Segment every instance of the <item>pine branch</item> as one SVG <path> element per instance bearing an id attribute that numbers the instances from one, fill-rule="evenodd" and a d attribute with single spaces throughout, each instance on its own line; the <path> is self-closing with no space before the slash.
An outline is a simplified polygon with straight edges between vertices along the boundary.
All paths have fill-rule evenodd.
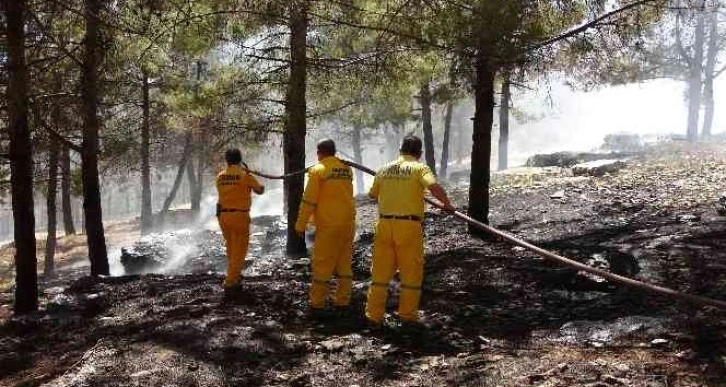
<path id="1" fill-rule="evenodd" d="M 82 65 L 82 61 L 72 52 L 67 49 L 63 44 L 56 39 L 54 35 L 50 33 L 44 34 L 55 44 L 57 49 L 64 55 L 70 59 L 75 63 L 80 66 Z M 28 12 L 32 18 L 38 25 L 38 26 L 46 31 L 51 31 L 50 27 L 45 25 L 40 19 L 37 14 L 33 12 Z"/>
<path id="2" fill-rule="evenodd" d="M 713 76 L 714 79 L 718 77 L 725 71 L 726 71 L 726 65 L 724 65 L 724 66 L 715 72 Z"/>
<path id="3" fill-rule="evenodd" d="M 650 3 L 654 3 L 665 2 L 665 0 L 639 0 L 602 15 L 580 26 L 536 44 L 525 49 L 525 52 L 531 51 L 545 47 L 580 34 L 592 28 L 598 27 L 605 21 L 610 18 L 627 11 L 644 5 Z"/>
<path id="4" fill-rule="evenodd" d="M 66 146 L 70 149 L 75 151 L 76 152 L 81 153 L 82 149 L 82 147 L 74 143 L 63 136 L 51 128 L 47 125 L 43 125 L 45 130 L 49 132 L 51 135 L 53 137 L 60 142 Z"/>
<path id="5" fill-rule="evenodd" d="M 692 60 L 685 49 L 682 43 L 681 34 L 680 13 L 676 13 L 675 40 L 675 44 L 679 54 L 685 61 L 688 68 L 692 68 Z"/>

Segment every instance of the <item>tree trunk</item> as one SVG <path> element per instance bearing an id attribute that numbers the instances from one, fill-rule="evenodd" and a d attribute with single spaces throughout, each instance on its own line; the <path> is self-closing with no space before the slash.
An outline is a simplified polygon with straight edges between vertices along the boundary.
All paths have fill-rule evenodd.
<path id="1" fill-rule="evenodd" d="M 400 125 L 394 124 L 389 125 L 391 126 L 386 126 L 384 130 L 384 135 L 386 139 L 386 151 L 387 159 L 395 159 L 399 154 L 399 145 L 400 147 L 402 129 Z"/>
<path id="2" fill-rule="evenodd" d="M 354 126 L 352 134 L 352 142 L 351 140 L 353 151 L 354 161 L 359 164 L 363 165 L 363 160 L 361 138 L 361 134 L 362 128 L 359 126 Z M 364 175 L 362 171 L 356 169 L 356 191 L 357 195 L 364 194 L 365 189 L 364 180 Z"/>
<path id="3" fill-rule="evenodd" d="M 454 101 L 450 99 L 447 103 L 444 121 L 444 128 L 442 150 L 441 156 L 440 175 L 441 177 L 446 178 L 449 159 L 449 148 L 451 133 L 451 125 L 453 114 L 454 105 Z"/>
<path id="4" fill-rule="evenodd" d="M 62 144 L 60 158 L 61 174 L 61 200 L 63 219 L 64 229 L 65 235 L 72 235 L 76 234 L 73 215 L 71 185 L 71 174 L 70 151 L 68 147 Z"/>
<path id="5" fill-rule="evenodd" d="M 164 202 L 161 210 L 161 214 L 167 213 L 169 209 L 174 200 L 182 181 L 186 167 L 188 161 L 191 153 L 191 145 L 192 137 L 191 133 L 187 133 L 185 141 L 184 151 L 183 149 L 182 157 L 179 162 L 177 172 L 172 188 Z"/>
<path id="6" fill-rule="evenodd" d="M 457 145 L 456 149 L 457 165 L 461 166 L 464 164 L 465 148 L 465 137 L 464 132 L 462 126 L 458 126 L 458 130 L 456 131 Z"/>
<path id="7" fill-rule="evenodd" d="M 500 133 L 498 151 L 498 168 L 500 171 L 508 168 L 508 154 L 509 132 L 509 108 L 511 97 L 510 73 L 508 71 L 504 73 L 501 95 L 499 115 L 500 123 Z"/>
<path id="8" fill-rule="evenodd" d="M 44 273 L 46 277 L 52 275 L 54 271 L 54 263 L 56 246 L 57 242 L 56 238 L 57 222 L 57 209 L 56 205 L 59 162 L 60 143 L 56 140 L 51 140 L 49 152 L 49 159 L 46 208 L 47 212 L 47 233 L 45 255 Z"/>
<path id="9" fill-rule="evenodd" d="M 191 208 L 194 212 L 195 205 L 194 203 L 196 195 L 197 187 L 197 180 L 193 157 L 189 159 L 186 165 L 187 178 L 189 187 L 189 200 L 191 204 Z"/>
<path id="10" fill-rule="evenodd" d="M 423 132 L 425 153 L 425 159 L 427 164 L 433 173 L 436 174 L 434 144 L 432 124 L 432 111 L 431 113 L 432 98 L 430 88 L 430 83 L 426 81 L 421 88 L 420 93 L 420 101 L 422 113 Z"/>
<path id="11" fill-rule="evenodd" d="M 283 138 L 284 158 L 284 172 L 288 173 L 305 169 L 306 103 L 306 43 L 308 23 L 307 16 L 307 0 L 302 0 L 291 5 L 290 36 L 291 63 L 286 106 L 286 123 Z M 292 178 L 284 180 L 283 186 L 287 196 L 287 219 L 288 223 L 286 252 L 294 256 L 306 254 L 305 239 L 297 235 L 294 228 L 297 218 L 300 202 L 302 198 L 304 179 L 303 175 L 297 175 Z"/>
<path id="12" fill-rule="evenodd" d="M 704 112 L 704 119 L 701 134 L 702 138 L 711 137 L 714 114 L 714 82 L 716 59 L 718 52 L 718 41 L 720 37 L 718 33 L 717 16 L 716 10 L 712 10 L 708 15 L 709 33 L 709 38 L 706 56 L 706 62 L 704 70 L 703 101 L 705 109 Z"/>
<path id="13" fill-rule="evenodd" d="M 86 0 L 85 7 L 86 35 L 84 41 L 84 53 L 81 78 L 81 95 L 83 107 L 83 135 L 81 156 L 82 160 L 82 176 L 84 201 L 83 205 L 89 255 L 92 275 L 109 275 L 109 268 L 103 223 L 98 165 L 99 141 L 99 131 L 100 125 L 98 115 L 99 90 L 98 79 L 98 72 L 103 56 L 100 39 L 99 16 L 102 9 L 102 0 Z"/>
<path id="14" fill-rule="evenodd" d="M 688 100 L 689 104 L 688 109 L 687 139 L 692 142 L 697 140 L 698 136 L 698 126 L 701 103 L 703 63 L 703 56 L 705 36 L 705 30 L 704 15 L 700 13 L 697 16 L 697 23 L 695 29 L 694 55 L 689 66 Z"/>
<path id="15" fill-rule="evenodd" d="M 488 224 L 491 148 L 491 134 L 494 112 L 494 84 L 495 72 L 484 50 L 480 49 L 476 59 L 475 68 L 476 73 L 475 96 L 475 113 L 473 125 L 471 165 L 468 214 L 475 219 Z M 486 234 L 470 224 L 469 229 L 470 234 L 482 236 Z"/>
<path id="16" fill-rule="evenodd" d="M 14 230 L 16 281 L 15 298 L 15 313 L 22 314 L 37 310 L 38 305 L 36 244 L 33 191 L 33 165 L 31 136 L 28 120 L 28 71 L 25 59 L 25 41 L 24 26 L 26 7 L 26 0 L 4 0 L 2 4 L 5 11 L 8 81 L 6 95 L 8 116 L 9 154 L 11 161 L 11 189 Z"/>
<path id="17" fill-rule="evenodd" d="M 143 114 L 141 133 L 141 185 L 142 189 L 141 206 L 141 231 L 142 235 L 150 232 L 153 227 L 153 220 L 152 199 L 150 171 L 150 109 L 149 86 L 149 79 L 148 75 L 145 71 L 143 74 L 142 93 L 142 116 Z"/>
<path id="18" fill-rule="evenodd" d="M 196 180 L 195 189 L 193 192 L 193 196 L 191 204 L 191 208 L 193 212 L 198 213 L 201 207 L 201 201 L 203 189 L 203 175 L 205 167 L 205 161 L 204 152 L 202 149 L 197 155 L 197 161 Z"/>

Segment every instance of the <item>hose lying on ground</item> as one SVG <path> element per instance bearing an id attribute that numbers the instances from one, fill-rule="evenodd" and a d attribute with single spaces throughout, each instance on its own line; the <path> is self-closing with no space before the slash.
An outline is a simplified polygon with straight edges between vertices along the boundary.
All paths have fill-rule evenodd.
<path id="1" fill-rule="evenodd" d="M 458 211 L 451 213 L 457 218 L 466 222 L 488 233 L 499 237 L 511 243 L 526 249 L 544 258 L 605 278 L 624 285 L 683 300 L 698 305 L 706 305 L 726 310 L 726 302 L 706 297 L 687 294 L 663 287 L 647 283 L 612 273 L 601 269 L 595 268 L 550 252 L 474 219 L 469 216 Z M 251 173 L 269 179 L 283 179 L 307 172 L 309 168 L 279 176 L 263 174 L 257 171 L 247 170 Z M 371 175 L 375 175 L 375 171 L 362 165 L 346 160 L 340 160 L 345 164 Z M 440 209 L 444 209 L 443 205 L 437 201 L 426 198 L 428 203 Z"/>

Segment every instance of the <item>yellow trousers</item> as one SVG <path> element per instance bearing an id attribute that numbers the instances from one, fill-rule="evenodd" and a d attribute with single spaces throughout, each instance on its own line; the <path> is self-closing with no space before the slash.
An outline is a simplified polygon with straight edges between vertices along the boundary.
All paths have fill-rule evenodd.
<path id="1" fill-rule="evenodd" d="M 346 225 L 344 226 L 334 226 L 320 227 L 316 229 L 312 263 L 313 278 L 309 295 L 311 308 L 324 308 L 329 291 L 329 283 L 335 272 L 339 279 L 337 288 L 333 298 L 333 304 L 337 306 L 345 306 L 350 304 L 352 285 L 352 269 L 351 264 L 355 225 Z"/>
<path id="2" fill-rule="evenodd" d="M 424 262 L 423 253 L 423 238 L 421 222 L 407 220 L 382 219 L 376 224 L 371 271 L 372 276 L 371 285 L 368 291 L 366 310 L 366 317 L 371 321 L 378 323 L 383 320 L 387 301 L 389 284 L 398 269 L 401 283 L 400 288 L 398 311 L 400 319 L 406 321 L 418 321 L 419 317 L 418 311 L 423 277 Z"/>
<path id="3" fill-rule="evenodd" d="M 228 259 L 227 266 L 227 275 L 223 284 L 225 288 L 232 287 L 239 284 L 241 275 L 248 249 L 249 243 L 250 217 L 248 212 L 222 212 L 218 219 L 226 244 L 227 255 Z"/>

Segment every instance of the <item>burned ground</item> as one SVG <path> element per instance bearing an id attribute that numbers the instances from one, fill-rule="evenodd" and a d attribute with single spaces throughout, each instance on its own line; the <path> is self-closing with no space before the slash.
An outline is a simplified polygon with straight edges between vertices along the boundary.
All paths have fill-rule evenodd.
<path id="1" fill-rule="evenodd" d="M 362 316 L 376 206 L 361 200 L 355 255 L 354 307 L 349 316 L 313 323 L 305 316 L 308 272 L 300 261 L 289 261 L 274 251 L 279 239 L 272 220 L 266 223 L 269 229 L 258 242 L 263 245 L 248 271 L 242 295 L 231 302 L 223 301 L 220 275 L 199 264 L 193 274 L 173 273 L 104 278 L 81 277 L 80 269 L 68 269 L 56 279 L 42 280 L 44 309 L 33 316 L 4 317 L 0 326 L 0 385 L 97 386 L 155 385 L 198 386 L 307 385 L 324 386 L 413 385 L 663 386 L 726 385 L 726 313 L 712 308 L 695 306 L 613 284 L 549 262 L 530 253 L 497 240 L 479 240 L 466 235 L 466 226 L 451 216 L 433 210 L 426 215 L 426 277 L 421 307 L 429 327 L 416 336 L 406 336 L 394 327 L 379 332 L 366 329 Z M 494 176 L 491 223 L 522 238 L 585 263 L 689 293 L 726 300 L 726 218 L 719 216 L 714 206 L 726 180 L 726 145 L 666 144 L 630 161 L 620 173 L 597 178 L 571 177 L 565 169 L 536 174 L 521 170 Z M 449 186 L 457 203 L 465 203 L 466 186 Z M 9 304 L 11 294 L 2 294 L 0 303 Z"/>

